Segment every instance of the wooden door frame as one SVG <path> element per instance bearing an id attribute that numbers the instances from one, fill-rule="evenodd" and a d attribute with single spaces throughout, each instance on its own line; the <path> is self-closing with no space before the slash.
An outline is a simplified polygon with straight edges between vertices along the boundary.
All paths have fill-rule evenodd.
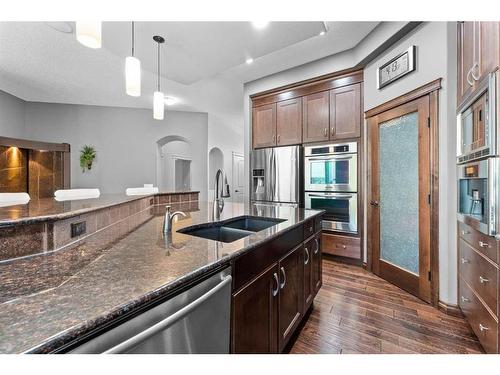
<path id="1" fill-rule="evenodd" d="M 429 96 L 429 108 L 430 130 L 429 138 L 430 148 L 430 192 L 431 196 L 430 217 L 430 257 L 431 279 L 431 305 L 437 307 L 439 300 L 439 154 L 438 91 L 441 87 L 441 77 L 429 83 L 371 109 L 365 112 L 365 116 L 367 132 L 367 162 L 366 166 L 367 176 L 367 197 L 366 201 L 371 202 L 372 171 L 371 150 L 370 128 L 368 125 L 374 116 L 421 98 L 425 96 Z M 367 269 L 373 273 L 373 249 L 371 241 L 367 240 Z M 371 206 L 367 203 L 367 219 L 371 218 L 373 211 Z M 371 231 L 370 224 L 370 220 L 367 221 L 367 239 Z"/>

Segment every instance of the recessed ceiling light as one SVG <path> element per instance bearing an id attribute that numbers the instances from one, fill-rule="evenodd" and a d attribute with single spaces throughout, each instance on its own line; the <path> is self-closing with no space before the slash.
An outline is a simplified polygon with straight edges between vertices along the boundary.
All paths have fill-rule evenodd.
<path id="1" fill-rule="evenodd" d="M 249 58 L 246 60 L 246 64 L 252 64 L 254 60 L 252 59 L 254 58 Z"/>
<path id="2" fill-rule="evenodd" d="M 73 32 L 73 28 L 69 22 L 45 22 L 46 25 L 55 30 L 64 33 L 71 33 Z"/>
<path id="3" fill-rule="evenodd" d="M 267 21 L 253 21 L 252 24 L 255 28 L 260 29 L 262 29 L 268 26 L 269 22 Z"/>
<path id="4" fill-rule="evenodd" d="M 321 36 L 325 35 L 326 32 L 324 31 L 322 31 L 318 34 Z"/>
<path id="5" fill-rule="evenodd" d="M 165 104 L 170 106 L 171 105 L 177 104 L 180 101 L 177 98 L 169 96 L 165 96 Z"/>

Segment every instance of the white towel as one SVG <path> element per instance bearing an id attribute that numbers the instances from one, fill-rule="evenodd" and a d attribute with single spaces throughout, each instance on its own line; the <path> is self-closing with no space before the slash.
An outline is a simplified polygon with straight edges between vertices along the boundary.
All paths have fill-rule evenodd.
<path id="1" fill-rule="evenodd" d="M 130 196 L 131 195 L 142 195 L 157 194 L 159 191 L 158 187 L 142 187 L 137 188 L 127 188 L 126 191 L 126 195 Z"/>
<path id="2" fill-rule="evenodd" d="M 0 193 L 0 207 L 4 207 L 13 205 L 26 204 L 30 201 L 30 197 L 28 193 Z"/>
<path id="3" fill-rule="evenodd" d="M 54 194 L 56 201 L 76 200 L 83 199 L 98 198 L 100 195 L 100 189 L 67 189 L 65 190 L 57 190 Z"/>

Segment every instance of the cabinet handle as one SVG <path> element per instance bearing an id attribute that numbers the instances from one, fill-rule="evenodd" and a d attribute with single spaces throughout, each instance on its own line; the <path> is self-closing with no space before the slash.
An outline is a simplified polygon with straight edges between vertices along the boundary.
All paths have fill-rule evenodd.
<path id="1" fill-rule="evenodd" d="M 278 133 L 277 138 L 277 143 L 280 143 L 280 136 Z"/>
<path id="2" fill-rule="evenodd" d="M 286 283 L 286 276 L 285 271 L 283 267 L 281 267 L 281 272 L 283 276 L 283 282 L 280 286 L 281 289 L 283 289 Z"/>
<path id="3" fill-rule="evenodd" d="M 483 248 L 488 248 L 491 246 L 487 243 L 482 241 L 479 241 L 479 246 Z"/>
<path id="4" fill-rule="evenodd" d="M 465 230 L 464 229 L 461 233 L 463 236 L 466 235 L 470 234 L 470 232 Z"/>
<path id="5" fill-rule="evenodd" d="M 273 288 L 272 293 L 273 297 L 274 297 L 278 294 L 279 288 L 279 281 L 277 273 L 275 273 L 273 274 L 274 280 L 276 283 L 276 287 L 275 291 Z"/>
<path id="6" fill-rule="evenodd" d="M 313 227 L 311 227 L 313 226 L 309 227 L 309 233 L 312 233 L 313 231 Z"/>
<path id="7" fill-rule="evenodd" d="M 478 81 L 480 77 L 478 74 L 477 78 L 474 73 L 474 70 L 475 72 L 476 68 L 479 68 L 479 64 L 476 62 L 475 62 L 471 69 L 471 74 L 472 78 L 476 81 Z"/>
<path id="8" fill-rule="evenodd" d="M 472 81 L 471 83 L 470 78 L 470 77 L 472 69 L 471 67 L 468 72 L 466 78 L 467 81 L 470 86 L 473 86 L 474 82 Z"/>
<path id="9" fill-rule="evenodd" d="M 482 277 L 484 276 L 479 276 L 480 283 L 483 284 L 490 281 L 489 280 L 489 279 Z"/>
<path id="10" fill-rule="evenodd" d="M 462 302 L 467 303 L 470 301 L 469 299 L 463 296 L 461 296 L 461 298 Z"/>
<path id="11" fill-rule="evenodd" d="M 479 326 L 479 328 L 481 332 L 486 331 L 490 330 L 489 329 L 489 328 L 485 326 L 480 323 Z"/>
<path id="12" fill-rule="evenodd" d="M 274 143 L 276 139 L 276 135 L 273 135 L 272 138 L 273 143 Z"/>
<path id="13" fill-rule="evenodd" d="M 307 257 L 305 261 L 304 262 L 304 263 L 306 266 L 309 262 L 310 257 L 309 255 L 309 251 L 307 247 L 305 249 L 305 253 Z"/>
<path id="14" fill-rule="evenodd" d="M 316 247 L 314 251 L 314 254 L 317 254 L 319 250 L 319 242 L 318 238 L 315 238 L 315 241 Z"/>
<path id="15" fill-rule="evenodd" d="M 324 137 L 327 137 L 328 136 L 328 132 L 327 128 L 324 128 L 324 132 L 322 133 L 324 133 Z"/>
<path id="16" fill-rule="evenodd" d="M 471 262 L 467 259 L 462 257 L 461 259 L 461 263 L 463 264 L 467 264 Z"/>
<path id="17" fill-rule="evenodd" d="M 331 136 L 334 136 L 335 130 L 333 126 L 331 129 Z"/>

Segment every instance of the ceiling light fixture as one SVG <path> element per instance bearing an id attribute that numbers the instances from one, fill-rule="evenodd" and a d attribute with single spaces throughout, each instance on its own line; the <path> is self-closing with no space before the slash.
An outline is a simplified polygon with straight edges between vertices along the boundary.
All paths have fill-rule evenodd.
<path id="1" fill-rule="evenodd" d="M 269 24 L 269 22 L 267 21 L 253 21 L 252 24 L 255 28 L 260 29 L 262 29 L 268 26 Z"/>
<path id="2" fill-rule="evenodd" d="M 102 42 L 102 25 L 101 21 L 76 21 L 76 37 L 78 41 L 82 44 L 87 47 L 96 49 L 101 48 Z"/>
<path id="3" fill-rule="evenodd" d="M 250 59 L 249 57 L 246 61 L 246 64 L 252 64 L 254 60 L 254 59 L 250 57 Z"/>
<path id="4" fill-rule="evenodd" d="M 156 35 L 152 39 L 158 44 L 157 61 L 157 91 L 154 92 L 153 109 L 153 118 L 157 120 L 164 120 L 164 113 L 165 97 L 164 93 L 160 89 L 160 45 L 166 42 L 164 38 Z"/>
<path id="5" fill-rule="evenodd" d="M 135 47 L 135 24 L 133 21 L 131 27 L 132 33 L 131 56 L 126 57 L 125 64 L 126 93 L 131 96 L 135 97 L 139 97 L 141 94 L 141 65 L 140 60 L 134 57 Z"/>
<path id="6" fill-rule="evenodd" d="M 173 105 L 177 104 L 180 101 L 176 98 L 171 96 L 165 96 L 165 98 L 164 100 L 166 105 L 170 106 Z"/>

